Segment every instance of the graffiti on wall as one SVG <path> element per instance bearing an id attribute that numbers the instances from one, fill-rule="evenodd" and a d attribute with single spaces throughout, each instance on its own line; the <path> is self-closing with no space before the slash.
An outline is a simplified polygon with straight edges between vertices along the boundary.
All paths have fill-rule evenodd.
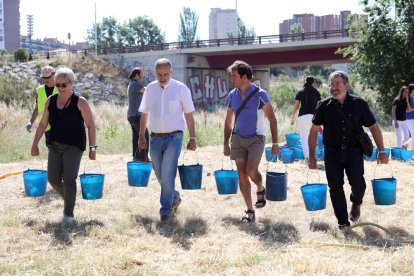
<path id="1" fill-rule="evenodd" d="M 204 106 L 210 109 L 218 105 L 224 105 L 227 96 L 229 92 L 228 77 L 228 73 L 223 70 L 200 70 L 202 69 L 196 70 L 192 69 L 188 71 L 188 82 L 187 84 L 192 94 L 193 99 L 194 103 L 198 106 Z"/>

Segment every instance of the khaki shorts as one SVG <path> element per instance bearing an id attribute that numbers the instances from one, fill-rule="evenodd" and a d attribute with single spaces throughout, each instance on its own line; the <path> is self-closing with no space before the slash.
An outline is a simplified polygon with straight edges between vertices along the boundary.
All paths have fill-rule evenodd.
<path id="1" fill-rule="evenodd" d="M 243 138 L 236 134 L 233 134 L 231 141 L 231 154 L 230 156 L 232 160 L 241 159 L 256 158 L 260 160 L 262 156 L 264 150 L 265 142 L 265 137 L 260 135 L 249 138 Z"/>

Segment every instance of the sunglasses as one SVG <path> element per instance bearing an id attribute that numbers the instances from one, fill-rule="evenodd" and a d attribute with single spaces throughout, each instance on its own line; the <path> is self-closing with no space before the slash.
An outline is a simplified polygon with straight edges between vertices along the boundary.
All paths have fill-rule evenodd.
<path id="1" fill-rule="evenodd" d="M 67 86 L 67 84 L 66 83 L 62 83 L 62 84 L 57 83 L 54 85 L 58 88 L 66 88 Z"/>

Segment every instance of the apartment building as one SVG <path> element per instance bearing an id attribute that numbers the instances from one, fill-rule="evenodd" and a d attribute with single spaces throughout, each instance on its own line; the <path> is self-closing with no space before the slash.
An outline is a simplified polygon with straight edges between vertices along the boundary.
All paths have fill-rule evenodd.
<path id="1" fill-rule="evenodd" d="M 0 0 L 0 49 L 6 49 L 10 53 L 19 48 L 20 46 L 20 13 L 19 9 L 20 5 L 20 0 Z"/>
<path id="2" fill-rule="evenodd" d="M 234 34 L 237 32 L 238 22 L 238 15 L 236 9 L 228 9 L 212 8 L 209 17 L 209 39 L 228 38 L 228 34 Z"/>

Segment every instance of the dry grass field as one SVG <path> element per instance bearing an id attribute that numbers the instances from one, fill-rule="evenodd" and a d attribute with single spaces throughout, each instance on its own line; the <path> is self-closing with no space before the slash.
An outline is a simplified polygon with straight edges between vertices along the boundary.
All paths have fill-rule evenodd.
<path id="1" fill-rule="evenodd" d="M 326 210 L 311 212 L 306 211 L 299 187 L 307 182 L 307 168 L 304 163 L 297 162 L 288 165 L 288 196 L 286 201 L 276 202 L 269 201 L 265 208 L 258 210 L 256 223 L 247 224 L 240 221 L 245 206 L 240 195 L 218 195 L 213 172 L 221 168 L 222 150 L 221 146 L 207 146 L 197 149 L 200 162 L 203 166 L 202 190 L 182 190 L 177 176 L 176 183 L 183 199 L 175 221 L 167 224 L 160 224 L 158 212 L 160 189 L 153 172 L 147 188 L 128 187 L 127 163 L 130 159 L 129 155 L 98 155 L 98 161 L 89 161 L 85 172 L 100 172 L 105 174 L 104 194 L 102 199 L 93 201 L 83 200 L 79 188 L 75 211 L 76 223 L 71 226 L 62 225 L 62 199 L 48 186 L 45 196 L 36 198 L 25 197 L 22 174 L 0 179 L 0 274 L 98 275 L 198 275 L 203 274 L 228 275 L 409 275 L 414 273 L 414 203 L 413 164 L 396 161 L 377 167 L 375 177 L 390 177 L 392 171 L 397 180 L 397 205 L 385 206 L 375 205 L 370 181 L 374 176 L 375 162 L 366 162 L 367 191 L 362 210 L 361 222 L 373 222 L 385 227 L 387 231 L 371 226 L 363 226 L 342 232 L 336 230 L 336 223 L 328 194 L 328 201 Z M 27 169 L 27 162 L 1 164 L 0 173 Z M 284 164 L 273 163 L 268 166 L 269 171 L 285 171 Z M 309 182 L 318 182 L 318 175 L 312 170 L 309 174 Z M 265 180 L 267 165 L 264 156 L 260 168 Z M 393 134 L 386 133 L 386 145 L 391 146 L 394 139 Z M 186 164 L 195 162 L 195 154 L 187 153 Z M 327 182 L 321 165 L 320 182 Z M 351 189 L 346 185 L 347 196 Z M 84 161 L 80 173 L 84 171 Z"/>

